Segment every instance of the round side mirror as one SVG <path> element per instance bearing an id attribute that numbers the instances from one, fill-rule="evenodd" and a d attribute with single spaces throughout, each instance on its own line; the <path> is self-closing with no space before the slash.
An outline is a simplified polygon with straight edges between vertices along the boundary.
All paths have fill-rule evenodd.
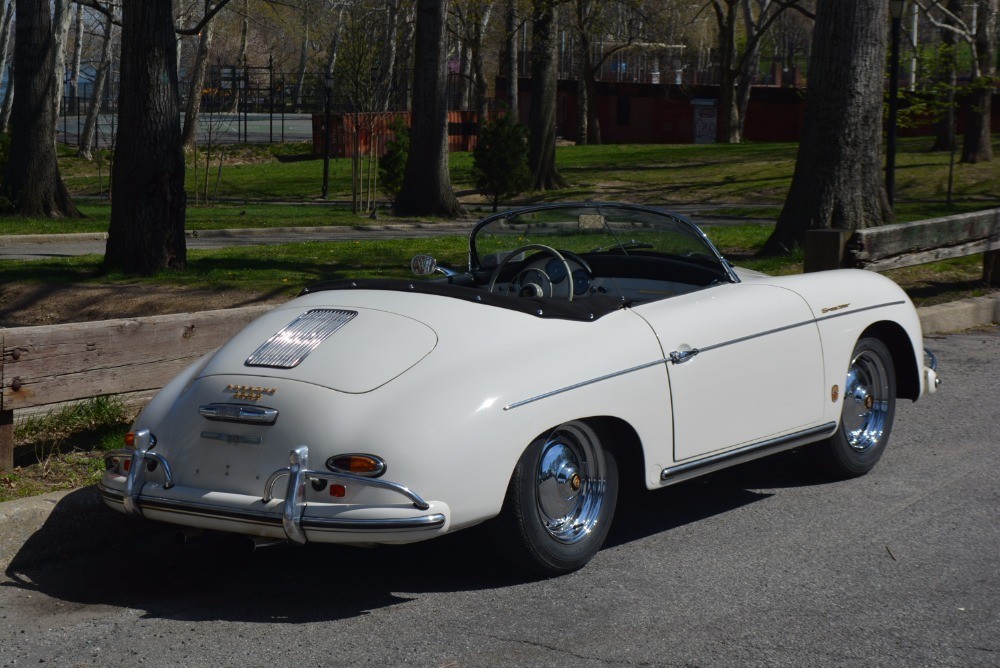
<path id="1" fill-rule="evenodd" d="M 414 275 L 419 276 L 427 276 L 432 274 L 436 271 L 438 267 L 436 259 L 430 255 L 422 254 L 412 258 L 411 263 L 411 270 Z"/>

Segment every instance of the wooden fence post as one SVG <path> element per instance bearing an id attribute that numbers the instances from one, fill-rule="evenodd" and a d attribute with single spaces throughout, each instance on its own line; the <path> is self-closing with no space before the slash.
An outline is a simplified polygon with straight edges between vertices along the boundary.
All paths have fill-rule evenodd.
<path id="1" fill-rule="evenodd" d="M 13 423 L 13 410 L 0 410 L 0 471 L 8 471 L 13 469 L 14 434 Z"/>
<path id="2" fill-rule="evenodd" d="M 13 410 L 4 409 L 2 389 L 4 380 L 4 361 L 6 353 L 4 346 L 4 330 L 0 327 L 0 471 L 13 470 Z"/>
<path id="3" fill-rule="evenodd" d="M 995 287 L 1000 287 L 1000 251 L 994 250 L 984 252 L 983 263 L 983 279 L 985 284 Z"/>
<path id="4" fill-rule="evenodd" d="M 840 268 L 843 262 L 845 247 L 851 231 L 836 229 L 815 229 L 806 231 L 803 246 L 804 263 L 803 272 L 813 272 Z"/>

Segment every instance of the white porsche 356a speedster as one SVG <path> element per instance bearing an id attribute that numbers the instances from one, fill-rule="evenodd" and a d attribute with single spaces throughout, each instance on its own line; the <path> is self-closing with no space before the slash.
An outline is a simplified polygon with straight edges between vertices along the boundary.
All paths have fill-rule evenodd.
<path id="1" fill-rule="evenodd" d="M 488 521 L 497 546 L 518 564 L 546 575 L 580 568 L 598 552 L 613 518 L 620 484 L 639 483 L 652 490 L 758 457 L 808 444 L 831 473 L 843 477 L 865 474 L 878 462 L 889 438 L 897 398 L 916 400 L 937 386 L 934 357 L 924 352 L 919 321 L 910 300 L 893 282 L 877 274 L 854 269 L 776 277 L 732 267 L 693 224 L 676 215 L 645 207 L 605 204 L 559 204 L 516 210 L 486 218 L 471 231 L 468 267 L 458 271 L 438 266 L 431 256 L 415 257 L 412 269 L 425 280 L 344 280 L 317 285 L 260 318 L 167 385 L 137 418 L 126 449 L 111 453 L 99 489 L 110 507 L 179 525 L 247 534 L 261 541 L 323 542 L 366 545 L 420 541 Z"/>

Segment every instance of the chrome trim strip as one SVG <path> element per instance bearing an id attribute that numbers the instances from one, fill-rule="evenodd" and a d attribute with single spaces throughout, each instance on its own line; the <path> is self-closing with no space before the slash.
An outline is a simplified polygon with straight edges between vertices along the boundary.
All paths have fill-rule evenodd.
<path id="1" fill-rule="evenodd" d="M 410 518 L 379 518 L 375 519 L 329 518 L 302 516 L 301 523 L 304 529 L 323 531 L 396 531 L 437 529 L 444 525 L 446 519 L 442 512 Z M 283 524 L 283 517 L 265 511 L 235 510 L 208 504 L 178 501 L 161 497 L 149 496 L 141 498 L 143 507 L 152 510 L 219 520 L 236 521 L 270 527 L 277 527 Z M 118 493 L 108 488 L 99 489 L 103 498 L 114 502 Z"/>
<path id="2" fill-rule="evenodd" d="M 440 513 L 411 518 L 392 518 L 365 520 L 361 519 L 304 518 L 303 526 L 311 530 L 332 531 L 354 531 L 358 530 L 371 531 L 392 531 L 437 529 L 443 526 L 446 520 L 445 515 Z"/>
<path id="3" fill-rule="evenodd" d="M 309 480 L 339 481 L 382 489 L 400 494 L 407 498 L 415 507 L 421 510 L 427 510 L 430 506 L 423 498 L 405 486 L 392 482 L 365 477 L 354 474 L 319 471 L 305 469 L 302 474 Z M 277 470 L 270 475 L 265 485 L 262 502 L 269 502 L 274 498 L 273 488 L 279 478 L 292 475 L 289 467 Z"/>
<path id="4" fill-rule="evenodd" d="M 534 402 L 589 385 L 665 363 L 667 359 L 659 359 L 654 361 L 650 362 L 581 382 L 509 404 L 503 407 L 503 411 L 511 410 Z"/>
<path id="5" fill-rule="evenodd" d="M 727 341 L 700 347 L 696 350 L 700 352 L 704 352 L 755 339 L 808 325 L 815 324 L 827 320 L 890 306 L 900 305 L 904 304 L 903 300 L 864 307 L 848 311 L 839 312 L 819 317 L 748 335 Z"/>
<path id="6" fill-rule="evenodd" d="M 660 475 L 661 482 L 675 483 L 738 463 L 744 462 L 826 438 L 834 433 L 837 427 L 837 422 L 830 422 L 813 428 L 751 444 L 735 449 L 663 469 Z"/>
<path id="7" fill-rule="evenodd" d="M 326 339 L 357 316 L 358 312 L 335 309 L 314 309 L 301 314 L 256 349 L 244 362 L 245 366 L 280 368 L 294 368 L 299 364 Z"/>
<path id="8" fill-rule="evenodd" d="M 550 397 L 609 379 L 668 362 L 678 364 L 687 361 L 693 356 L 698 354 L 754 339 L 835 318 L 890 306 L 903 305 L 904 301 L 900 300 L 832 314 L 796 323 L 714 344 L 704 346 L 681 353 L 677 351 L 664 358 L 567 386 L 505 405 L 502 410 L 507 411 Z"/>
<path id="9" fill-rule="evenodd" d="M 273 425 L 278 417 L 278 410 L 271 408 L 260 406 L 224 403 L 212 403 L 198 407 L 198 414 L 209 420 L 254 424 Z"/>

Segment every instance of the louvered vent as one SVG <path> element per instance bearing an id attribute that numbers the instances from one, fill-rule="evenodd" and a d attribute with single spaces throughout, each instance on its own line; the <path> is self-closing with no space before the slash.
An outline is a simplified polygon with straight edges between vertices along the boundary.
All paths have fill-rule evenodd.
<path id="1" fill-rule="evenodd" d="M 281 368 L 293 368 L 299 364 L 326 339 L 356 316 L 357 312 L 344 310 L 316 309 L 302 314 L 273 336 L 249 356 L 245 362 L 245 366 Z"/>

